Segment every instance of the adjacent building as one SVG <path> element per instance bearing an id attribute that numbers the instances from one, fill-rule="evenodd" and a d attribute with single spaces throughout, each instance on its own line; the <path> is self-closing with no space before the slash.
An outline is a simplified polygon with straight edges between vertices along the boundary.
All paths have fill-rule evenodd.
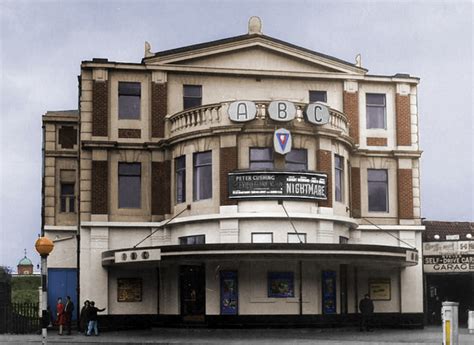
<path id="1" fill-rule="evenodd" d="M 79 306 L 87 299 L 106 309 L 102 321 L 115 323 L 166 324 L 201 323 L 206 325 L 279 324 L 327 325 L 356 322 L 359 300 L 369 292 L 375 304 L 376 322 L 382 324 L 423 325 L 422 223 L 420 217 L 420 184 L 417 91 L 419 79 L 406 74 L 370 75 L 358 56 L 354 64 L 264 35 L 258 18 L 252 17 L 247 34 L 154 53 L 147 43 L 142 62 L 116 62 L 101 58 L 82 62 L 79 80 L 79 111 L 47 112 L 44 117 L 44 234 L 55 241 L 55 249 L 49 258 L 50 302 L 70 294 Z"/>

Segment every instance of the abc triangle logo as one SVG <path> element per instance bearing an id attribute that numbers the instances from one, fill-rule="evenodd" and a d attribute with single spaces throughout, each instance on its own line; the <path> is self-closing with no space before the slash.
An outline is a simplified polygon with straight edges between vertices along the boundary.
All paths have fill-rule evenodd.
<path id="1" fill-rule="evenodd" d="M 274 133 L 274 148 L 275 152 L 281 154 L 285 154 L 291 151 L 292 142 L 291 133 L 287 130 L 283 128 L 279 128 L 281 129 L 277 129 Z"/>
<path id="2" fill-rule="evenodd" d="M 284 152 L 287 143 L 288 141 L 289 134 L 285 133 L 280 133 L 276 135 L 278 136 L 277 137 L 281 148 Z"/>

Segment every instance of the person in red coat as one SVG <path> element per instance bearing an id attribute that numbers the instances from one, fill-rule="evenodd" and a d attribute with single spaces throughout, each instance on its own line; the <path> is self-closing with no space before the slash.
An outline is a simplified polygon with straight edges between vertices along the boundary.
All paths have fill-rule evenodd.
<path id="1" fill-rule="evenodd" d="M 66 316 L 64 310 L 64 305 L 61 298 L 58 298 L 57 303 L 56 309 L 57 313 L 57 321 L 56 319 L 57 324 L 59 327 L 59 335 L 62 335 L 63 331 L 63 327 L 65 323 Z"/>

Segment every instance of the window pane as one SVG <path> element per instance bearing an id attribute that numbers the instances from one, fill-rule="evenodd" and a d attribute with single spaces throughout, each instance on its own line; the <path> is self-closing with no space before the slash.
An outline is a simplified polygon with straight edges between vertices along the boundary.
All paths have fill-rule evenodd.
<path id="1" fill-rule="evenodd" d="M 327 92 L 325 91 L 309 91 L 309 101 L 310 103 L 317 102 L 327 102 Z"/>
<path id="2" fill-rule="evenodd" d="M 344 157 L 337 155 L 336 154 L 334 158 L 335 162 L 335 200 L 341 202 L 343 201 L 343 197 L 344 175 Z"/>
<path id="3" fill-rule="evenodd" d="M 119 82 L 119 119 L 139 119 L 140 117 L 141 84 L 137 82 Z"/>
<path id="4" fill-rule="evenodd" d="M 341 170 L 336 170 L 335 173 L 335 200 L 338 201 L 342 201 L 342 174 Z"/>
<path id="5" fill-rule="evenodd" d="M 61 196 L 70 195 L 74 195 L 74 184 L 70 184 L 62 183 L 61 186 Z"/>
<path id="6" fill-rule="evenodd" d="M 388 212 L 388 184 L 387 171 L 382 169 L 378 170 L 374 169 L 368 169 L 368 184 L 369 206 L 369 211 L 376 212 Z"/>
<path id="7" fill-rule="evenodd" d="M 288 233 L 288 243 L 306 243 L 306 234 L 302 233 L 297 233 L 299 234 L 293 233 Z"/>
<path id="8" fill-rule="evenodd" d="M 249 169 L 254 170 L 273 170 L 274 168 L 273 160 L 272 162 L 266 162 L 260 161 L 262 162 L 250 162 L 250 164 Z"/>
<path id="9" fill-rule="evenodd" d="M 193 236 L 189 236 L 181 237 L 179 239 L 180 245 L 187 245 L 200 244 L 204 244 L 205 242 L 205 235 L 197 235 Z"/>
<path id="10" fill-rule="evenodd" d="M 285 169 L 291 171 L 298 171 L 307 170 L 307 150 L 305 149 L 294 149 L 288 153 L 285 157 Z"/>
<path id="11" fill-rule="evenodd" d="M 186 187 L 185 183 L 186 179 L 185 162 L 185 156 L 182 156 L 175 159 L 176 173 L 176 202 L 179 203 L 185 202 L 186 196 Z"/>
<path id="12" fill-rule="evenodd" d="M 367 127 L 368 129 L 377 128 L 382 128 L 382 129 L 386 128 L 385 109 L 386 111 L 385 100 L 385 94 L 366 94 L 366 115 Z"/>
<path id="13" fill-rule="evenodd" d="M 252 243 L 272 243 L 272 233 L 252 233 Z"/>
<path id="14" fill-rule="evenodd" d="M 193 199 L 196 201 L 205 199 L 212 198 L 212 151 L 207 151 L 209 152 L 197 153 L 194 154 L 194 165 L 193 188 Z"/>
<path id="15" fill-rule="evenodd" d="M 119 208 L 141 208 L 141 163 L 119 163 L 118 169 L 119 175 Z"/>
<path id="16" fill-rule="evenodd" d="M 183 96 L 186 97 L 194 97 L 201 98 L 202 94 L 202 86 L 200 85 L 183 85 Z"/>
<path id="17" fill-rule="evenodd" d="M 270 148 L 250 148 L 250 160 L 253 161 L 273 161 L 273 150 Z"/>
<path id="18" fill-rule="evenodd" d="M 383 94 L 366 94 L 366 103 L 370 105 L 385 105 L 385 95 Z"/>

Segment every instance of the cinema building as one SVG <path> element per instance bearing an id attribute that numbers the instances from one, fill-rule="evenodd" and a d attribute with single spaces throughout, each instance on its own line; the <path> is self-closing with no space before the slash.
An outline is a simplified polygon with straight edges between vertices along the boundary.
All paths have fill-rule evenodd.
<path id="1" fill-rule="evenodd" d="M 87 299 L 106 309 L 101 324 L 138 323 L 162 325 L 194 323 L 211 326 L 244 325 L 330 325 L 356 322 L 358 302 L 368 291 L 375 303 L 376 322 L 382 324 L 423 325 L 423 277 L 421 259 L 420 185 L 417 98 L 418 79 L 407 74 L 371 75 L 361 64 L 360 56 L 351 63 L 263 35 L 259 18 L 250 19 L 248 34 L 154 53 L 146 43 L 144 59 L 137 63 L 107 61 L 102 58 L 82 62 L 79 80 L 79 111 L 48 112 L 44 117 L 44 234 L 55 241 L 55 248 L 49 259 L 50 301 L 69 293 L 80 305 Z"/>

